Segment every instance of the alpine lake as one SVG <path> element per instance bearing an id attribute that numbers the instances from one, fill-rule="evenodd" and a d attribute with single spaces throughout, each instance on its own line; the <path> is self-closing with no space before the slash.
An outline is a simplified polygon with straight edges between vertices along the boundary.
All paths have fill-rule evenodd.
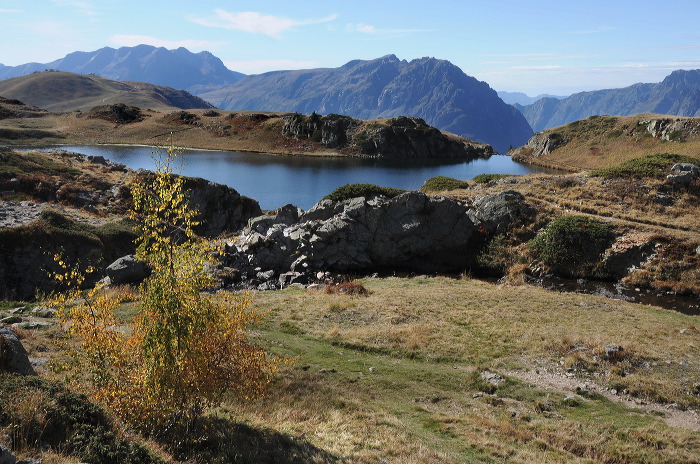
<path id="1" fill-rule="evenodd" d="M 480 158 L 469 160 L 455 160 L 445 159 L 433 160 L 419 159 L 403 160 L 375 158 L 280 155 L 233 151 L 187 150 L 181 152 L 174 167 L 175 171 L 186 176 L 199 177 L 232 187 L 242 195 L 255 199 L 263 210 L 274 210 L 286 204 L 292 204 L 306 211 L 335 189 L 345 184 L 364 183 L 410 190 L 418 190 L 428 178 L 439 176 L 445 176 L 469 181 L 479 174 L 508 174 L 519 175 L 540 172 L 554 172 L 549 169 L 517 163 L 505 155 L 494 155 L 489 158 Z M 110 145 L 68 146 L 54 147 L 86 155 L 101 156 L 111 161 L 121 163 L 133 169 L 155 169 L 155 158 L 163 151 L 153 147 Z"/>

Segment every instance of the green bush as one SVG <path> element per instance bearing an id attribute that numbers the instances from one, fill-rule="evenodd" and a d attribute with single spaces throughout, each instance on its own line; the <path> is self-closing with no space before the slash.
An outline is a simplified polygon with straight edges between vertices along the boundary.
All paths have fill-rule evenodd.
<path id="1" fill-rule="evenodd" d="M 493 181 L 494 181 L 507 177 L 509 177 L 509 175 L 503 174 L 481 174 L 476 176 L 472 179 L 475 183 L 480 184 L 487 183 Z"/>
<path id="2" fill-rule="evenodd" d="M 590 171 L 590 176 L 607 178 L 624 177 L 647 178 L 662 178 L 673 164 L 680 163 L 690 163 L 700 165 L 700 158 L 696 158 L 682 155 L 664 153 L 644 156 L 627 161 L 617 166 Z"/>
<path id="3" fill-rule="evenodd" d="M 142 444 L 120 438 L 112 422 L 101 407 L 89 401 L 85 396 L 71 392 L 60 383 L 41 379 L 33 376 L 21 376 L 5 374 L 0 376 L 0 430 L 7 433 L 11 441 L 10 445 L 12 449 L 32 450 L 38 452 L 47 447 L 78 458 L 82 461 L 100 463 L 143 463 L 162 462 L 156 457 L 152 456 Z"/>
<path id="4" fill-rule="evenodd" d="M 426 180 L 422 187 L 421 186 L 420 191 L 425 192 L 447 191 L 459 189 L 465 189 L 469 187 L 468 182 L 444 176 L 437 176 Z"/>
<path id="5" fill-rule="evenodd" d="M 346 184 L 346 185 L 339 187 L 322 199 L 329 199 L 335 201 L 341 201 L 358 197 L 367 197 L 380 195 L 392 198 L 406 192 L 406 190 L 397 188 L 383 187 L 372 184 Z"/>
<path id="6" fill-rule="evenodd" d="M 540 260 L 560 273 L 573 276 L 582 275 L 593 270 L 598 259 L 602 253 L 612 242 L 613 237 L 609 225 L 591 217 L 576 215 L 567 215 L 556 218 L 539 234 L 530 242 L 530 246 L 536 253 Z"/>

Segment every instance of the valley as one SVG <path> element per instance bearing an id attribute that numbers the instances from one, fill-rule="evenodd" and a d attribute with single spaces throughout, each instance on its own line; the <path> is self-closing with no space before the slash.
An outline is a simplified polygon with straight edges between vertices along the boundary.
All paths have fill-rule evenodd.
<path id="1" fill-rule="evenodd" d="M 250 76 L 228 73 L 211 54 L 197 55 L 217 77 L 194 73 L 176 82 L 225 109 L 216 108 L 184 91 L 65 72 L 42 72 L 0 81 L 0 337 L 0 443 L 17 456 L 46 463 L 119 462 L 421 463 L 426 462 L 695 463 L 700 455 L 700 210 L 700 118 L 665 114 L 593 115 L 533 133 L 521 113 L 497 99 L 496 92 L 445 61 L 428 58 L 407 62 L 390 55 L 374 60 L 354 60 L 339 68 L 276 72 Z M 267 208 L 230 186 L 199 178 L 183 178 L 191 208 L 199 211 L 194 232 L 216 246 L 206 272 L 212 280 L 204 293 L 249 301 L 262 315 L 245 333 L 280 364 L 263 394 L 242 398 L 230 392 L 190 423 L 158 433 L 136 429 L 94 400 L 84 373 L 70 366 L 70 352 L 79 342 L 66 336 L 66 325 L 45 297 L 58 285 L 48 276 L 58 260 L 90 267 L 89 286 L 108 275 L 109 283 L 98 295 L 118 300 L 106 334 L 128 334 L 142 311 L 145 274 L 119 281 L 111 263 L 135 251 L 134 190 L 154 176 L 94 154 L 83 155 L 46 146 L 95 146 L 108 145 L 188 148 L 248 152 L 253 159 L 269 154 L 342 159 L 425 160 L 446 164 L 494 157 L 499 150 L 528 165 L 557 169 L 557 173 L 487 173 L 466 177 L 441 175 L 425 179 L 419 188 L 403 189 L 357 181 L 322 193 L 313 205 Z M 138 47 L 71 55 L 51 66 L 96 73 L 97 55 L 112 63 L 135 63 L 131 76 L 146 71 L 145 58 L 167 60 L 190 52 Z M 541 288 L 552 279 L 599 283 L 663 297 L 682 296 L 686 311 L 628 301 L 612 292 L 578 293 Z M 424 101 L 419 87 L 438 81 L 451 97 Z M 372 101 L 351 118 L 351 103 L 363 100 L 363 87 L 372 88 Z M 468 128 L 463 124 L 470 104 L 485 117 Z M 507 139 L 478 132 L 479 124 L 495 132 L 507 126 Z M 281 183 L 261 176 L 254 181 L 279 189 Z"/>

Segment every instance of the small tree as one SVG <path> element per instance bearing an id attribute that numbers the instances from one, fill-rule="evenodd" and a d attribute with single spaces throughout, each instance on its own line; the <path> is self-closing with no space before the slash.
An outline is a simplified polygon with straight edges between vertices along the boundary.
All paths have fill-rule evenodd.
<path id="1" fill-rule="evenodd" d="M 170 146 L 158 164 L 158 169 L 132 186 L 134 205 L 131 216 L 139 225 L 137 258 L 148 264 L 152 273 L 140 288 L 140 311 L 131 325 L 121 326 L 114 313 L 120 302 L 119 298 L 99 287 L 82 294 L 78 288 L 61 296 L 64 317 L 70 321 L 70 332 L 82 341 L 74 359 L 91 373 L 94 396 L 112 408 L 117 414 L 144 429 L 156 431 L 174 424 L 189 424 L 202 414 L 206 407 L 220 402 L 224 393 L 233 392 L 244 398 L 260 395 L 276 368 L 275 362 L 269 359 L 264 351 L 249 340 L 245 331 L 247 325 L 257 320 L 260 315 L 252 308 L 249 296 L 203 293 L 202 289 L 214 284 L 207 271 L 216 247 L 196 236 L 192 230 L 197 224 L 197 212 L 189 207 L 182 177 L 173 174 L 171 167 L 178 152 Z"/>

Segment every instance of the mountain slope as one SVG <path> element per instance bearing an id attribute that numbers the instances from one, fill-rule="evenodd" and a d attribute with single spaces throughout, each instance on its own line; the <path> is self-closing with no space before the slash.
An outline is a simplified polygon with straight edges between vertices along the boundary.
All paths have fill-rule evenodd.
<path id="1" fill-rule="evenodd" d="M 30 75 L 0 81 L 0 95 L 7 98 L 20 100 L 28 104 L 52 111 L 86 110 L 95 106 L 118 103 L 146 108 L 169 108 L 196 109 L 213 108 L 207 102 L 184 91 L 140 82 L 119 82 L 92 75 L 82 75 L 64 72 L 38 72 Z"/>
<path id="2" fill-rule="evenodd" d="M 622 116 L 645 113 L 663 114 L 692 117 L 700 116 L 700 70 L 676 70 L 659 83 L 642 83 L 623 88 L 578 93 L 562 100 L 544 98 L 528 106 L 515 105 L 524 115 L 534 130 L 538 132 L 544 129 L 558 126 L 594 115 L 617 115 Z"/>
<path id="3" fill-rule="evenodd" d="M 496 150 L 503 152 L 509 147 L 523 144 L 533 132 L 524 117 L 513 107 L 504 103 L 487 84 L 465 74 L 456 66 L 447 61 L 430 58 L 417 59 L 410 62 L 390 55 L 370 61 L 354 60 L 338 68 L 270 72 L 259 75 L 247 76 L 231 86 L 199 95 L 220 108 L 234 110 L 291 111 L 309 114 L 315 112 L 323 114 L 336 113 L 363 119 L 373 119 L 381 117 L 409 116 L 420 117 L 433 126 L 477 141 L 492 144 Z"/>
<path id="4" fill-rule="evenodd" d="M 13 67 L 0 65 L 0 80 L 30 74 L 37 71 L 54 70 L 83 74 L 96 74 L 113 80 L 146 82 L 194 92 L 206 91 L 233 83 L 242 78 L 243 74 L 227 69 L 219 58 L 206 51 L 195 54 L 182 47 L 174 50 L 168 50 L 162 47 L 158 48 L 146 44 L 133 47 L 124 47 L 117 49 L 107 47 L 91 52 L 75 52 L 49 63 L 30 63 Z"/>

